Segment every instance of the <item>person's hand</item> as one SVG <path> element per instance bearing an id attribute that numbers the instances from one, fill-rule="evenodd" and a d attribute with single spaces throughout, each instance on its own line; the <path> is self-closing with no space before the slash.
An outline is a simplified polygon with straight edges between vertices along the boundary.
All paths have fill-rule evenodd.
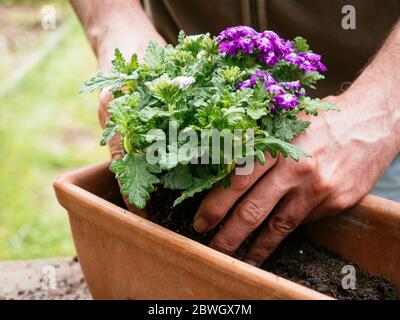
<path id="1" fill-rule="evenodd" d="M 232 186 L 228 189 L 214 188 L 203 201 L 194 219 L 194 228 L 199 232 L 209 231 L 215 227 L 231 212 L 223 226 L 211 241 L 210 246 L 226 254 L 232 254 L 250 234 L 270 215 L 270 218 L 259 234 L 247 253 L 246 262 L 258 266 L 267 258 L 284 238 L 306 220 L 311 220 L 337 213 L 359 201 L 371 188 L 396 154 L 393 133 L 381 127 L 380 122 L 386 114 L 382 108 L 371 109 L 365 97 L 351 97 L 343 96 L 327 98 L 342 111 L 322 113 L 315 119 L 305 133 L 296 138 L 294 143 L 313 157 L 301 159 L 299 163 L 279 156 L 275 159 L 268 157 L 264 167 L 256 162 L 252 175 L 232 177 Z"/>

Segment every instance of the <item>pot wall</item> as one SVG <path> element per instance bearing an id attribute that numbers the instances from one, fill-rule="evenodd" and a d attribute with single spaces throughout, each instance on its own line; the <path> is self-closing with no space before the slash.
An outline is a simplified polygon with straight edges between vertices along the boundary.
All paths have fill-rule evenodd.
<path id="1" fill-rule="evenodd" d="M 122 202 L 115 179 L 108 169 L 109 162 L 64 174 L 55 180 L 54 185 L 59 203 L 68 210 L 71 228 L 77 252 L 85 277 L 94 298 L 99 299 L 325 299 L 329 297 L 225 255 L 128 212 L 120 207 Z M 393 278 L 400 285 L 399 267 L 400 257 L 400 204 L 369 196 L 357 206 L 344 214 L 307 226 L 307 232 L 314 240 L 356 262 L 366 269 Z"/>

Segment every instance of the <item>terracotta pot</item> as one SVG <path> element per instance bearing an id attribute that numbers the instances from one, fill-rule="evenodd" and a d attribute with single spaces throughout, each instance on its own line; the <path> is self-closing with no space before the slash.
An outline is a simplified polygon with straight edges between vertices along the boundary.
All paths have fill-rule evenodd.
<path id="1" fill-rule="evenodd" d="M 330 299 L 330 297 L 225 255 L 124 210 L 116 181 L 108 169 L 109 163 L 103 163 L 64 174 L 55 180 L 54 185 L 59 203 L 67 209 L 77 253 L 87 282 L 94 298 L 99 299 Z M 337 252 L 352 261 L 360 264 L 365 270 L 392 278 L 400 289 L 400 204 L 372 196 L 367 196 L 357 206 L 338 216 L 307 226 L 306 232 L 312 239 Z"/>

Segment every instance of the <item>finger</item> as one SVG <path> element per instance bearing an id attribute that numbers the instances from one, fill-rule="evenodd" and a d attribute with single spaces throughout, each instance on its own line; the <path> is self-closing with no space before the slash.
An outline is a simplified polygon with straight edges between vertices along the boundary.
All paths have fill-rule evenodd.
<path id="1" fill-rule="evenodd" d="M 266 226 L 257 237 L 246 256 L 245 262 L 259 267 L 271 254 L 284 238 L 297 228 L 316 205 L 313 201 L 309 201 L 310 197 L 298 192 L 293 192 L 288 195 L 278 207 L 271 217 Z"/>
<path id="2" fill-rule="evenodd" d="M 128 210 L 129 211 L 134 213 L 142 217 L 143 218 L 148 219 L 149 217 L 149 215 L 146 209 L 140 209 L 133 205 L 129 203 L 128 197 L 126 196 L 123 197 L 124 203 L 125 203 Z"/>
<path id="3" fill-rule="evenodd" d="M 345 199 L 341 197 L 333 197 L 333 202 L 331 199 L 327 199 L 319 205 L 313 209 L 311 213 L 307 216 L 304 222 L 306 223 L 329 217 L 337 214 L 346 209 L 352 205 L 352 203 L 350 203 Z"/>
<path id="4" fill-rule="evenodd" d="M 100 123 L 103 129 L 110 117 L 110 115 L 107 109 L 108 103 L 113 100 L 113 95 L 108 89 L 103 89 L 99 95 L 99 102 L 98 115 Z M 123 157 L 124 153 L 120 144 L 120 136 L 117 135 L 110 139 L 108 143 L 110 153 L 112 160 Z"/>
<path id="5" fill-rule="evenodd" d="M 219 187 L 213 188 L 207 195 L 200 205 L 198 210 L 194 218 L 194 229 L 198 232 L 206 232 L 216 227 L 230 210 L 238 199 L 248 190 L 253 186 L 255 182 L 267 172 L 276 163 L 277 159 L 274 159 L 266 154 L 266 163 L 262 166 L 258 161 L 254 163 L 254 168 L 252 173 L 248 175 L 233 175 L 232 178 L 231 186 L 226 189 Z"/>
<path id="6" fill-rule="evenodd" d="M 120 137 L 121 136 L 117 135 L 113 137 L 112 137 L 108 143 L 109 150 L 111 158 L 111 159 L 116 160 L 114 159 L 122 158 L 124 155 L 124 153 L 120 143 Z"/>
<path id="7" fill-rule="evenodd" d="M 104 129 L 106 124 L 110 117 L 109 113 L 107 109 L 108 103 L 112 101 L 114 97 L 113 98 L 113 94 L 110 91 L 106 89 L 102 89 L 102 90 L 99 95 L 99 99 L 98 116 L 101 127 Z"/>
<path id="8" fill-rule="evenodd" d="M 286 182 L 273 170 L 263 176 L 249 192 L 243 200 L 237 205 L 229 218 L 210 243 L 211 247 L 219 251 L 229 254 L 234 253 L 245 239 L 265 220 L 272 210 L 285 195 L 289 191 L 291 186 L 290 181 Z"/>

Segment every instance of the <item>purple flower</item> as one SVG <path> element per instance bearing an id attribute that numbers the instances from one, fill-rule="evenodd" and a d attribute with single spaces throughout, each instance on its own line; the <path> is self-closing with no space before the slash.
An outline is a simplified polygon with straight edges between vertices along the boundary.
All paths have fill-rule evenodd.
<path id="1" fill-rule="evenodd" d="M 265 89 L 268 93 L 274 96 L 272 99 L 274 103 L 271 106 L 271 112 L 282 109 L 291 110 L 300 103 L 296 96 L 296 95 L 304 97 L 305 93 L 302 89 L 300 81 L 282 82 L 277 82 L 267 71 L 256 70 L 249 79 L 239 83 L 236 86 L 237 89 L 252 88 L 256 85 L 259 78 L 264 83 Z M 294 94 L 289 93 L 285 90 L 291 90 Z"/>
<path id="2" fill-rule="evenodd" d="M 219 47 L 219 51 L 222 53 L 224 53 L 231 56 L 235 56 L 238 52 L 239 50 L 239 46 L 233 41 L 228 40 L 220 43 Z"/>
<path id="3" fill-rule="evenodd" d="M 280 86 L 276 84 L 272 84 L 267 86 L 266 87 L 266 91 L 271 94 L 284 94 L 285 92 L 285 90 Z"/>
<path id="4" fill-rule="evenodd" d="M 270 40 L 276 53 L 280 56 L 283 54 L 287 54 L 288 52 L 293 50 L 293 47 L 291 42 L 284 39 L 278 36 L 275 32 L 271 31 L 265 31 L 261 34 L 265 37 Z"/>
<path id="5" fill-rule="evenodd" d="M 236 27 L 231 27 L 226 29 L 220 33 L 216 39 L 219 42 L 229 40 L 235 40 L 248 36 L 255 36 L 259 33 L 258 32 L 252 28 L 247 26 L 234 26 Z"/>
<path id="6" fill-rule="evenodd" d="M 193 77 L 179 76 L 170 81 L 170 83 L 178 85 L 180 89 L 184 89 L 191 85 L 191 84 L 195 83 L 195 79 Z"/>
<path id="7" fill-rule="evenodd" d="M 327 67 L 321 62 L 321 55 L 310 52 L 302 52 L 298 54 L 298 55 L 303 58 L 305 62 L 309 62 L 306 64 L 312 69 L 314 69 L 310 71 L 327 71 Z"/>
<path id="8" fill-rule="evenodd" d="M 272 66 L 281 60 L 290 52 L 292 52 L 292 42 L 286 41 L 275 33 L 271 31 L 265 31 L 259 34 L 258 38 L 255 41 L 257 47 L 260 53 L 260 57 L 268 66 Z"/>
<path id="9" fill-rule="evenodd" d="M 259 52 L 266 52 L 271 51 L 274 49 L 273 44 L 267 37 L 264 37 L 259 35 L 259 36 L 254 39 L 255 46 L 261 51 Z"/>
<path id="10" fill-rule="evenodd" d="M 279 109 L 283 109 L 290 110 L 297 106 L 300 102 L 299 101 L 294 95 L 286 93 L 287 94 L 281 94 L 274 97 L 273 99 L 275 103 L 276 108 Z"/>
<path id="11" fill-rule="evenodd" d="M 253 53 L 254 45 L 254 40 L 248 37 L 245 37 L 240 39 L 237 42 L 237 48 L 242 52 L 249 54 Z"/>
<path id="12" fill-rule="evenodd" d="M 285 56 L 285 60 L 290 63 L 294 64 L 298 66 L 300 66 L 303 61 L 303 60 L 297 53 L 293 52 L 290 52 Z"/>
<path id="13" fill-rule="evenodd" d="M 219 44 L 219 52 L 231 56 L 235 56 L 240 52 L 246 54 L 257 54 L 259 59 L 264 62 L 267 66 L 271 67 L 283 60 L 295 65 L 305 72 L 327 71 L 326 67 L 321 61 L 321 56 L 311 52 L 297 52 L 293 46 L 293 42 L 285 40 L 272 31 L 265 31 L 260 33 L 250 27 L 244 26 L 238 26 L 229 28 L 220 33 L 215 39 Z"/>
<path id="14" fill-rule="evenodd" d="M 300 81 L 298 79 L 297 81 L 287 82 L 280 82 L 279 84 L 287 88 L 288 89 L 295 91 L 299 90 L 301 87 Z"/>
<path id="15" fill-rule="evenodd" d="M 239 51 L 249 54 L 253 53 L 254 46 L 254 42 L 253 37 L 258 35 L 257 31 L 249 27 L 245 26 L 235 26 L 227 29 L 221 32 L 216 39 L 219 43 L 219 51 L 226 54 L 231 56 L 235 56 Z"/>
<path id="16" fill-rule="evenodd" d="M 268 72 L 264 71 L 256 70 L 254 74 L 249 79 L 237 84 L 236 88 L 238 89 L 249 88 L 253 88 L 257 83 L 258 79 L 261 79 L 266 87 L 273 84 L 277 84 L 275 80 Z"/>
<path id="17" fill-rule="evenodd" d="M 285 60 L 297 66 L 301 69 L 306 72 L 327 71 L 327 69 L 325 65 L 321 62 L 321 56 L 317 54 L 310 52 L 302 52 L 298 53 L 292 52 L 285 56 Z"/>
<path id="18" fill-rule="evenodd" d="M 254 86 L 250 80 L 249 78 L 248 80 L 246 80 L 237 84 L 236 87 L 238 89 L 251 88 L 255 87 Z"/>
<path id="19" fill-rule="evenodd" d="M 301 90 L 301 84 L 299 80 L 295 81 L 287 82 L 280 82 L 279 84 L 287 89 L 291 90 L 298 95 L 302 96 L 306 95 L 305 94 L 304 90 Z"/>
<path id="20" fill-rule="evenodd" d="M 265 85 L 275 84 L 276 83 L 275 79 L 271 76 L 269 72 L 264 71 L 256 70 L 254 74 L 251 76 L 250 80 L 254 82 L 254 86 L 255 85 L 257 80 L 260 78 L 262 79 Z"/>
<path id="21" fill-rule="evenodd" d="M 279 62 L 279 58 L 275 53 L 274 51 L 270 51 L 268 52 L 261 52 L 260 54 L 261 60 L 263 60 L 268 66 L 272 66 Z"/>
<path id="22" fill-rule="evenodd" d="M 224 54 L 235 56 L 240 52 L 248 54 L 252 54 L 258 52 L 261 60 L 265 62 L 268 66 L 272 66 L 281 60 L 290 52 L 292 52 L 292 44 L 290 41 L 286 41 L 275 33 L 271 31 L 266 31 L 259 33 L 250 27 L 242 26 L 229 28 L 221 32 L 216 39 L 219 43 L 219 51 Z"/>

